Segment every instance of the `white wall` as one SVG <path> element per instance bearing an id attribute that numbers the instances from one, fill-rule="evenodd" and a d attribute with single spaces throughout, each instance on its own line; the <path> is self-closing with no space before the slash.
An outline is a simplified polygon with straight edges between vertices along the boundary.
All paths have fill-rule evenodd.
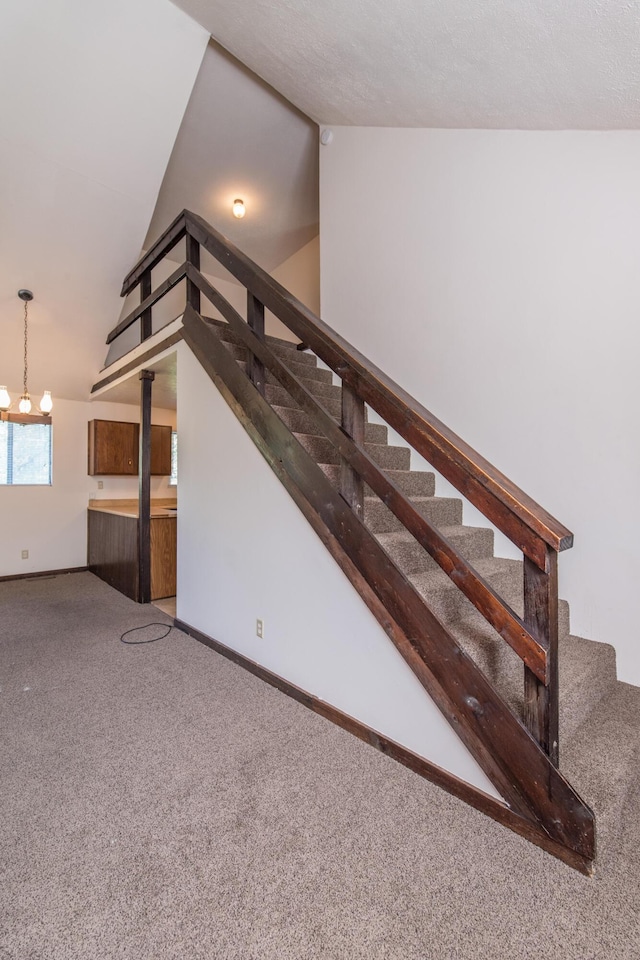
<path id="1" fill-rule="evenodd" d="M 272 276 L 306 306 L 316 314 L 320 313 L 320 237 L 316 237 L 272 271 Z M 272 314 L 267 310 L 266 319 L 266 329 L 269 334 L 293 341 L 299 339 Z"/>
<path id="2" fill-rule="evenodd" d="M 184 621 L 495 796 L 490 783 L 433 704 L 403 659 L 294 503 L 185 344 L 180 344 L 178 354 L 180 465 L 180 509 L 178 527 L 178 565 L 177 616 Z M 256 618 L 265 622 L 265 639 L 256 638 Z"/>
<path id="3" fill-rule="evenodd" d="M 207 32 L 167 0 L 114 0 L 101 4 L 77 0 L 5 0 L 0 6 L 0 88 L 2 92 L 0 135 L 0 337 L 4 354 L 0 382 L 18 390 L 22 377 L 22 309 L 16 290 L 29 287 L 36 295 L 30 309 L 29 381 L 34 394 L 48 387 L 56 398 L 85 399 L 102 359 L 104 339 L 117 320 L 121 281 L 144 241 L 168 160 L 209 38 Z"/>
<path id="4" fill-rule="evenodd" d="M 620 677 L 640 684 L 636 599 L 640 568 L 640 541 L 636 503 L 640 459 L 637 389 L 637 327 L 640 314 L 640 132 L 551 132 L 361 129 L 335 128 L 333 144 L 321 149 L 321 245 L 323 318 L 575 532 L 575 547 L 560 557 L 561 594 L 571 602 L 572 632 L 615 645 Z"/>
<path id="5" fill-rule="evenodd" d="M 139 422 L 139 407 L 116 403 L 55 400 L 53 415 L 53 481 L 51 486 L 0 486 L 0 515 L 2 519 L 2 531 L 0 543 L 0 576 L 5 576 L 87 565 L 87 505 L 89 499 L 134 498 L 138 495 L 138 478 L 92 477 L 87 475 L 87 424 L 90 419 L 108 419 Z M 176 495 L 176 487 L 168 487 L 168 477 L 151 479 L 152 497 L 171 497 Z M 152 422 L 175 425 L 175 411 L 153 409 Z M 21 560 L 21 551 L 29 550 L 29 559 Z M 103 481 L 104 489 L 98 490 L 98 481 Z"/>

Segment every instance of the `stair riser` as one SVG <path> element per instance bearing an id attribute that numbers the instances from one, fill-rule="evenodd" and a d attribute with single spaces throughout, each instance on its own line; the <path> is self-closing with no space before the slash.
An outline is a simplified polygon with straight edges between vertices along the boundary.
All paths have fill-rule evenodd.
<path id="1" fill-rule="evenodd" d="M 292 431 L 314 435 L 321 435 L 322 431 L 313 417 L 300 410 L 285 407 L 273 406 L 278 415 Z M 378 444 L 387 444 L 388 429 L 383 425 L 366 423 L 365 428 L 365 441 Z"/>
<path id="2" fill-rule="evenodd" d="M 435 478 L 433 474 L 425 472 L 385 470 L 386 475 L 407 497 L 432 497 L 435 493 Z M 340 479 L 340 469 L 338 465 L 330 464 L 323 464 L 322 468 L 333 484 L 337 487 Z M 366 497 L 373 495 L 373 490 L 365 483 L 364 492 Z"/>
<path id="3" fill-rule="evenodd" d="M 325 384 L 332 385 L 333 381 L 333 376 L 330 370 L 323 369 L 308 365 L 303 365 L 293 362 L 287 362 L 287 367 L 305 386 L 312 382 L 317 382 Z M 266 381 L 277 385 L 281 382 L 267 370 Z"/>
<path id="4" fill-rule="evenodd" d="M 627 806 L 631 797 L 636 796 L 640 764 L 638 754 L 638 718 L 637 689 L 623 684 L 604 682 L 606 695 L 600 698 L 586 722 L 574 731 L 565 749 L 560 748 L 561 770 L 594 810 L 598 831 L 599 860 L 603 871 L 614 864 L 620 836 L 625 832 L 625 823 L 632 809 L 637 817 L 637 803 Z M 628 855 L 637 856 L 637 841 L 634 836 L 633 848 Z"/>
<path id="5" fill-rule="evenodd" d="M 431 608 L 441 622 L 446 626 L 463 649 L 483 671 L 497 690 L 518 716 L 522 716 L 524 680 L 524 667 L 522 661 L 503 638 L 498 635 L 477 610 L 467 600 L 461 613 L 462 604 L 450 605 L 444 602 L 442 593 L 431 601 Z M 589 713 L 602 694 L 600 668 L 595 657 L 584 663 L 578 683 L 572 665 L 575 655 L 568 647 L 575 638 L 569 638 L 568 605 L 561 600 L 559 612 L 560 690 L 561 734 L 563 738 L 568 737 L 585 716 Z M 579 700 L 579 710 L 574 709 Z"/>
<path id="6" fill-rule="evenodd" d="M 274 346 L 267 340 L 272 352 L 288 366 L 294 364 L 298 367 L 308 367 L 313 369 L 317 369 L 317 361 L 314 355 L 304 353 L 289 349 Z M 230 341 L 225 338 L 222 338 L 228 351 L 235 359 L 246 362 L 248 354 L 248 348 L 241 343 Z"/>
<path id="7" fill-rule="evenodd" d="M 267 383 L 265 386 L 265 396 L 269 403 L 273 405 L 294 410 L 300 410 L 296 403 L 283 387 Z M 323 395 L 318 398 L 327 411 L 338 421 L 341 419 L 341 388 L 338 386 L 327 388 L 327 385 L 322 384 L 323 391 Z"/>
<path id="8" fill-rule="evenodd" d="M 444 573 L 439 572 L 436 576 L 424 582 L 418 579 L 415 584 L 418 590 L 432 607 L 440 619 L 454 632 L 459 625 L 466 630 L 478 614 L 470 602 Z M 479 571 L 488 584 L 514 611 L 518 616 L 523 617 L 523 604 L 522 563 L 513 562 L 507 569 L 487 574 Z M 561 598 L 558 603 L 558 616 L 559 638 L 569 636 L 569 604 Z M 421 576 L 412 573 L 411 578 Z"/>
<path id="9" fill-rule="evenodd" d="M 406 575 L 440 569 L 438 564 L 417 541 L 408 538 L 405 540 L 382 544 L 395 562 Z M 460 524 L 458 534 L 449 538 L 450 542 L 464 559 L 471 560 L 493 556 L 493 531 L 488 529 L 464 527 Z"/>
<path id="10" fill-rule="evenodd" d="M 375 444 L 366 443 L 365 448 L 370 457 L 383 468 L 402 470 L 408 468 L 410 455 L 408 449 Z M 340 464 L 340 456 L 331 442 L 325 438 L 296 433 L 296 437 L 316 461 L 323 464 Z"/>
<path id="11" fill-rule="evenodd" d="M 586 720 L 589 714 L 615 686 L 617 681 L 616 656 L 614 648 L 605 644 L 568 636 L 568 625 L 569 615 L 568 604 L 561 601 L 567 612 L 561 610 L 560 679 L 560 722 L 561 742 L 566 742 Z M 567 637 L 563 635 L 562 626 L 566 622 Z"/>
<path id="12" fill-rule="evenodd" d="M 341 387 L 333 385 L 330 381 L 330 376 L 329 371 L 310 369 L 313 373 L 322 375 L 324 377 L 329 373 L 329 380 L 323 379 L 312 379 L 296 374 L 303 385 L 311 394 L 319 398 L 328 397 L 333 398 L 337 396 L 341 397 Z M 277 379 L 267 372 L 265 380 L 265 388 L 271 385 L 275 387 L 281 388 L 281 385 Z M 245 362 L 241 361 L 237 361 L 239 367 L 247 374 L 247 366 Z"/>
<path id="13" fill-rule="evenodd" d="M 419 512 L 435 526 L 448 526 L 461 523 L 462 515 L 462 504 L 458 499 L 433 497 L 428 499 L 416 500 L 413 504 Z M 388 533 L 405 529 L 399 521 L 380 500 L 367 498 L 365 502 L 365 524 L 374 533 Z"/>
<path id="14" fill-rule="evenodd" d="M 274 352 L 284 357 L 293 356 L 297 362 L 316 364 L 316 357 L 311 351 L 297 351 L 297 343 L 276 338 L 267 335 L 265 339 L 267 343 Z M 237 345 L 244 347 L 242 339 L 231 330 L 230 326 L 226 322 L 218 320 L 207 319 L 207 323 L 215 327 L 219 333 L 220 339 L 227 343 Z"/>

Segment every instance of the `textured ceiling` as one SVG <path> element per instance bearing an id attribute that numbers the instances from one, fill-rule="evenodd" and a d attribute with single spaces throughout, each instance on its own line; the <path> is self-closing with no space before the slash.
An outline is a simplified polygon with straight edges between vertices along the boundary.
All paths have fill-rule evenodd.
<path id="1" fill-rule="evenodd" d="M 283 262 L 318 234 L 318 126 L 216 44 L 209 43 L 169 161 L 145 244 L 147 249 L 184 207 L 200 214 L 269 272 Z M 237 196 L 245 200 L 246 216 L 240 221 L 231 216 L 232 202 Z M 207 257 L 202 268 L 212 275 L 225 275 L 212 259 Z"/>
<path id="2" fill-rule="evenodd" d="M 154 371 L 155 377 L 152 387 L 152 401 L 154 408 L 171 409 L 177 409 L 177 352 L 168 355 L 144 364 L 144 369 Z M 99 401 L 115 402 L 136 405 L 140 404 L 140 381 L 137 371 L 128 378 L 105 389 L 92 398 Z"/>
<path id="3" fill-rule="evenodd" d="M 318 123 L 333 124 L 469 128 L 586 129 L 640 128 L 640 2 L 599 0 L 349 0 L 177 0 L 177 5 L 204 26 L 219 42 Z"/>

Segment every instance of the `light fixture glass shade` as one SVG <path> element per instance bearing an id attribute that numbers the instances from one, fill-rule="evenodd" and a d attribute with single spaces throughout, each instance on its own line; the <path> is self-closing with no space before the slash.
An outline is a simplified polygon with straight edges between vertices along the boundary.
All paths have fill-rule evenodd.
<path id="1" fill-rule="evenodd" d="M 40 411 L 44 414 L 48 414 L 52 411 L 53 403 L 50 390 L 45 390 L 42 398 L 40 402 Z"/>
<path id="2" fill-rule="evenodd" d="M 29 394 L 25 394 L 21 396 L 19 403 L 19 412 L 23 414 L 29 414 L 31 410 L 31 402 Z"/>
<path id="3" fill-rule="evenodd" d="M 232 211 L 234 216 L 239 219 L 244 218 L 246 211 L 245 205 L 243 200 L 238 198 L 233 201 Z"/>
<path id="4" fill-rule="evenodd" d="M 4 412 L 8 411 L 11 405 L 11 400 L 8 392 L 6 386 L 2 385 L 0 387 L 0 411 Z"/>

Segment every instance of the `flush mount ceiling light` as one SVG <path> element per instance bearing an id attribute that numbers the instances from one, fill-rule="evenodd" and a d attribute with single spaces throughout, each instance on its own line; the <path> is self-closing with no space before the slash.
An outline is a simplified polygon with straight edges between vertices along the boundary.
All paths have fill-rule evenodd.
<path id="1" fill-rule="evenodd" d="M 233 201 L 232 210 L 233 216 L 238 219 L 244 218 L 246 211 L 245 205 L 243 199 L 238 198 Z"/>
<path id="2" fill-rule="evenodd" d="M 32 404 L 28 389 L 27 379 L 28 375 L 28 305 L 33 299 L 33 293 L 25 288 L 18 291 L 18 297 L 24 302 L 24 360 L 23 383 L 23 392 L 19 400 L 18 409 L 22 416 L 31 416 Z M 53 404 L 50 391 L 45 390 L 37 413 L 48 417 L 51 412 Z M 0 389 L 0 413 L 8 415 L 11 405 L 11 400 L 6 386 L 2 385 Z"/>

